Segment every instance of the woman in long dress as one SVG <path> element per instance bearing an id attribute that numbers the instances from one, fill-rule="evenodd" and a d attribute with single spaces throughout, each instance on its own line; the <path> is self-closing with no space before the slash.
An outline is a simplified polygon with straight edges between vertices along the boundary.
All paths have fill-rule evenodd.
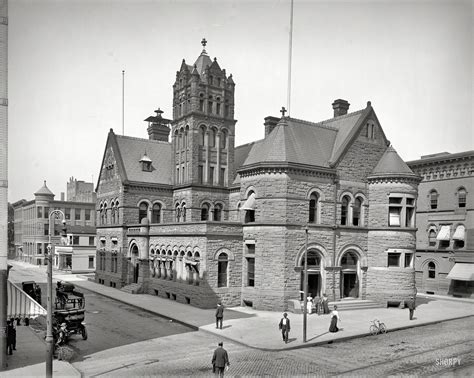
<path id="1" fill-rule="evenodd" d="M 337 333 L 339 329 L 337 326 L 338 320 L 339 322 L 341 321 L 337 310 L 337 306 L 335 305 L 333 310 L 330 315 L 331 317 L 331 321 L 329 329 L 329 331 L 335 333 L 336 331 Z"/>

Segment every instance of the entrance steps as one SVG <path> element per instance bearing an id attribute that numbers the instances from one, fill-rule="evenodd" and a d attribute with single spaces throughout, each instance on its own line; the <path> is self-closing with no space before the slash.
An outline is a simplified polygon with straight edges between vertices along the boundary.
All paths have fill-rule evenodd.
<path id="1" fill-rule="evenodd" d="M 125 286 L 120 289 L 122 291 L 132 294 L 139 294 L 143 293 L 142 286 L 143 285 L 138 283 L 134 283 Z"/>
<path id="2" fill-rule="evenodd" d="M 338 311 L 345 311 L 363 309 L 377 308 L 381 308 L 385 307 L 384 305 L 370 300 L 347 299 L 344 299 L 339 301 L 333 302 L 329 302 L 329 309 L 332 310 L 335 304 L 338 308 Z"/>

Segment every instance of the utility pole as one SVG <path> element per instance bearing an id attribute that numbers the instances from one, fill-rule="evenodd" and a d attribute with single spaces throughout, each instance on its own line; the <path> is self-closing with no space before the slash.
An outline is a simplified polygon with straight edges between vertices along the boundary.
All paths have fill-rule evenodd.
<path id="1" fill-rule="evenodd" d="M 7 366 L 7 339 L 7 293 L 8 265 L 7 261 L 8 255 L 8 84 L 7 86 L 8 73 L 8 0 L 0 0 L 0 144 L 1 142 L 0 151 L 0 371 L 5 371 Z"/>
<path id="2" fill-rule="evenodd" d="M 304 306 L 303 313 L 303 342 L 307 342 L 307 308 L 308 286 L 308 271 L 307 266 L 308 244 L 308 226 L 305 226 L 305 239 L 306 237 L 305 243 L 304 266 L 304 282 L 303 284 L 304 288 L 303 289 L 304 293 L 303 308 Z"/>
<path id="3" fill-rule="evenodd" d="M 53 367 L 54 342 L 52 326 L 52 279 L 53 271 L 52 267 L 53 263 L 53 250 L 51 237 L 54 230 L 55 220 L 62 216 L 63 221 L 63 233 L 64 233 L 66 221 L 64 213 L 60 210 L 52 210 L 49 214 L 48 218 L 49 222 L 48 242 L 47 269 L 47 321 L 46 344 L 47 348 L 46 353 L 46 377 L 48 378 L 52 377 Z"/>

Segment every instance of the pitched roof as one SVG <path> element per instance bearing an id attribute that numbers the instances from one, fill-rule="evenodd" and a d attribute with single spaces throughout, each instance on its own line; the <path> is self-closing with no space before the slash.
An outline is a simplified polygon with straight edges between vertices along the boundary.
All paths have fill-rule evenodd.
<path id="1" fill-rule="evenodd" d="M 194 65 L 195 65 L 197 70 L 200 75 L 202 75 L 206 67 L 207 66 L 211 66 L 212 62 L 210 58 L 205 51 L 204 49 L 201 54 L 196 61 Z"/>
<path id="2" fill-rule="evenodd" d="M 288 162 L 315 165 L 325 167 L 329 167 L 328 163 L 336 136 L 337 130 L 319 125 L 291 118 L 282 118 L 269 135 L 262 141 L 253 147 L 243 165 L 249 165 L 262 162 Z"/>
<path id="3" fill-rule="evenodd" d="M 33 194 L 36 195 L 47 195 L 54 196 L 54 192 L 53 194 L 48 187 L 47 188 L 46 181 L 44 181 L 44 185 Z"/>
<path id="4" fill-rule="evenodd" d="M 376 117 L 375 113 L 369 102 L 367 108 L 316 123 L 301 120 L 288 117 L 282 118 L 266 138 L 253 146 L 243 164 L 245 166 L 260 163 L 283 162 L 304 164 L 327 168 L 332 168 L 346 151 L 352 140 L 356 138 L 366 118 L 371 114 Z"/>
<path id="5" fill-rule="evenodd" d="M 115 135 L 118 149 L 115 153 L 120 155 L 122 160 L 126 178 L 130 181 L 137 182 L 161 184 L 171 185 L 171 144 L 167 142 L 138 138 L 125 136 Z M 152 160 L 152 172 L 143 171 L 140 161 L 145 153 Z"/>
<path id="6" fill-rule="evenodd" d="M 385 176 L 394 175 L 415 175 L 411 169 L 408 166 L 401 158 L 392 146 L 389 146 L 386 150 L 373 170 L 371 176 L 375 175 L 377 176 L 381 175 Z"/>

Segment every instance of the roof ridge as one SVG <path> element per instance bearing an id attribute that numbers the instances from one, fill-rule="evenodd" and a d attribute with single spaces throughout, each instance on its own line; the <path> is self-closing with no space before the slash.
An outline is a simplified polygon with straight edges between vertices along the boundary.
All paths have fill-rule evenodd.
<path id="1" fill-rule="evenodd" d="M 325 125 L 320 124 L 325 121 L 319 122 L 313 122 L 305 120 L 295 118 L 291 117 L 288 117 L 290 121 L 292 120 L 296 121 L 309 125 L 313 126 L 317 126 L 332 130 L 336 130 L 337 132 L 338 128 L 336 127 Z"/>
<path id="2" fill-rule="evenodd" d="M 152 143 L 165 144 L 170 144 L 172 143 L 158 140 L 144 138 L 128 136 L 118 135 L 116 135 L 116 137 L 124 139 L 128 139 L 144 141 Z"/>
<path id="3" fill-rule="evenodd" d="M 330 118 L 322 121 L 320 121 L 320 123 L 324 123 L 342 119 L 359 114 L 360 114 L 368 108 L 364 108 L 357 111 L 349 113 L 335 117 Z"/>

